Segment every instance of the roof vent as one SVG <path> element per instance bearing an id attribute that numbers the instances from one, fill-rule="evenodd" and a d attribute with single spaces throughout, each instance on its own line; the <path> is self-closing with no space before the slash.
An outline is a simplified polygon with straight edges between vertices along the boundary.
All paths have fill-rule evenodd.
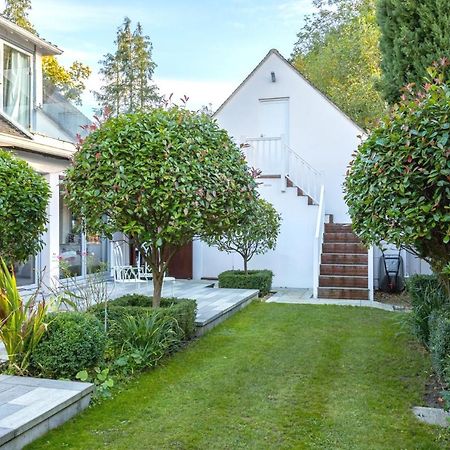
<path id="1" fill-rule="evenodd" d="M 271 72 L 271 80 L 274 84 L 276 81 L 276 79 L 275 72 Z"/>

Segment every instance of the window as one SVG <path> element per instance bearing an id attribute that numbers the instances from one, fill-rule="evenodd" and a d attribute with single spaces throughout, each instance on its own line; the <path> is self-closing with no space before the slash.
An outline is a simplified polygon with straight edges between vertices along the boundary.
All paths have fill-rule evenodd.
<path id="1" fill-rule="evenodd" d="M 38 257 L 32 255 L 29 260 L 24 263 L 18 264 L 14 264 L 14 274 L 15 272 L 17 286 L 21 287 L 24 286 L 29 286 L 37 284 L 37 270 L 36 265 Z"/>
<path id="2" fill-rule="evenodd" d="M 3 111 L 12 119 L 27 129 L 30 127 L 31 105 L 31 60 L 30 56 L 7 45 L 3 45 Z"/>

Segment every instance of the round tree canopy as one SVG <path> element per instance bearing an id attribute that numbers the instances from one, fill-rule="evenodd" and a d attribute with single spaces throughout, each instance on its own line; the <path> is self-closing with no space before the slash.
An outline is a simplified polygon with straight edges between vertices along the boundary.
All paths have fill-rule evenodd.
<path id="1" fill-rule="evenodd" d="M 45 179 L 37 173 L 24 161 L 14 157 L 10 153 L 0 149 L 0 256 L 9 264 L 21 262 L 38 253 L 42 246 L 41 236 L 46 229 L 47 216 L 46 209 L 50 196 L 50 189 Z"/>

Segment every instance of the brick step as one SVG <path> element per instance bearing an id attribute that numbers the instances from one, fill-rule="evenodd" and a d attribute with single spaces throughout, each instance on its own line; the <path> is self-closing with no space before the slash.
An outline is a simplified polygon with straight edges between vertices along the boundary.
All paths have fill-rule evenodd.
<path id="1" fill-rule="evenodd" d="M 355 254 L 367 254 L 367 250 L 362 244 L 354 243 L 324 243 L 322 247 L 322 253 L 334 253 Z"/>
<path id="2" fill-rule="evenodd" d="M 356 288 L 367 288 L 368 284 L 367 276 L 344 276 L 340 275 L 336 276 L 330 275 L 325 275 L 321 274 L 319 278 L 319 287 L 333 287 Z"/>
<path id="3" fill-rule="evenodd" d="M 368 254 L 352 254 L 328 253 L 321 255 L 321 264 L 337 264 L 344 265 L 363 264 L 367 265 L 368 261 Z"/>
<path id="4" fill-rule="evenodd" d="M 369 300 L 369 290 L 361 288 L 347 288 L 325 287 L 319 287 L 318 294 L 319 298 L 326 299 L 356 300 Z"/>
<path id="5" fill-rule="evenodd" d="M 368 276 L 368 268 L 367 264 L 321 264 L 320 269 L 320 275 L 336 275 L 359 276 Z"/>
<path id="6" fill-rule="evenodd" d="M 328 233 L 337 233 L 341 232 L 348 233 L 353 233 L 351 224 L 335 223 L 325 223 L 325 232 Z"/>
<path id="7" fill-rule="evenodd" d="M 338 243 L 342 242 L 347 243 L 361 243 L 360 239 L 353 233 L 339 232 L 326 232 L 324 235 L 324 242 L 327 243 Z"/>

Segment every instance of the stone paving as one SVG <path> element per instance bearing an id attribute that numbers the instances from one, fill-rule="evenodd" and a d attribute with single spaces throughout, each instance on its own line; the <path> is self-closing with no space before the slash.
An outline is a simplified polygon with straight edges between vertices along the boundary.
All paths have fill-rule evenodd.
<path id="1" fill-rule="evenodd" d="M 364 300 L 347 300 L 325 299 L 314 299 L 312 289 L 274 288 L 275 292 L 266 302 L 273 303 L 307 304 L 312 305 L 332 305 L 347 306 L 370 307 L 390 311 L 404 311 L 404 308 L 399 308 L 389 304 L 386 304 L 374 301 Z"/>
<path id="2" fill-rule="evenodd" d="M 213 288 L 214 282 L 206 281 L 176 280 L 175 282 L 171 281 L 164 282 L 162 297 L 186 298 L 196 300 L 197 304 L 197 315 L 196 320 L 197 326 L 204 326 L 237 307 L 251 298 L 255 298 L 258 294 L 258 290 Z M 152 295 L 153 291 L 153 286 L 151 282 L 136 282 L 117 283 L 112 283 L 110 294 L 111 298 L 116 298 L 126 294 L 135 294 Z"/>
<path id="3" fill-rule="evenodd" d="M 39 436 L 63 423 L 88 406 L 91 394 L 93 390 L 93 384 L 87 383 L 42 379 L 4 375 L 0 375 L 0 449 L 19 449 Z"/>

